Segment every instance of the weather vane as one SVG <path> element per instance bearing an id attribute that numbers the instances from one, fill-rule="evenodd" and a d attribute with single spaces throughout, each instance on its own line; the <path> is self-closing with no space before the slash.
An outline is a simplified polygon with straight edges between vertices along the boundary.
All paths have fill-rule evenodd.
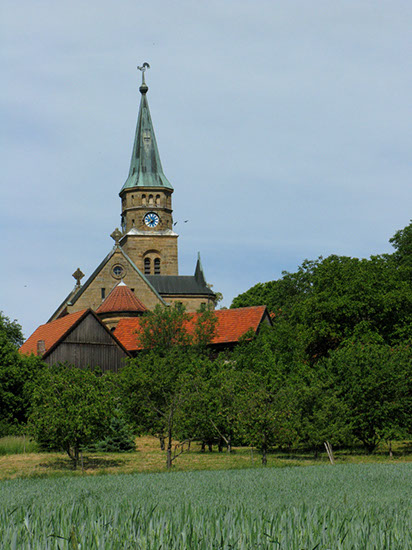
<path id="1" fill-rule="evenodd" d="M 142 85 L 145 85 L 145 71 L 150 67 L 149 63 L 145 62 L 144 62 L 142 66 L 137 66 L 138 70 L 140 70 L 142 73 Z"/>

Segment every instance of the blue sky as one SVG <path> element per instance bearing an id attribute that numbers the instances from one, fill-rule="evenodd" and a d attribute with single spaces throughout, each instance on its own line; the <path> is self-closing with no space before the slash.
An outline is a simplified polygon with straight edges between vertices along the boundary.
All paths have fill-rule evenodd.
<path id="1" fill-rule="evenodd" d="M 140 96 L 137 66 L 148 60 L 152 68 L 147 72 L 148 98 L 164 171 L 174 187 L 174 219 L 178 222 L 180 274 L 192 274 L 200 250 L 208 281 L 225 296 L 224 305 L 256 283 L 280 278 L 282 270 L 295 270 L 304 259 L 335 254 L 363 257 L 392 250 L 387 240 L 412 218 L 411 154 L 412 72 L 412 3 L 408 1 L 221 1 L 80 1 L 4 0 L 1 9 L 1 157 L 2 175 L 0 221 L 2 246 L 0 310 L 21 323 L 26 336 L 47 319 L 75 284 L 72 274 L 78 266 L 88 276 L 112 247 L 111 233 L 120 222 L 120 191 L 128 172 Z"/>

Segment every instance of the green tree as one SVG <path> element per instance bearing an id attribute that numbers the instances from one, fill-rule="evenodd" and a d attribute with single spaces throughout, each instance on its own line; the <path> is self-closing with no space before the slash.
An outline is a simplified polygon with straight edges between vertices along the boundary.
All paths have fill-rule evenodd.
<path id="1" fill-rule="evenodd" d="M 410 268 L 412 267 L 412 219 L 410 224 L 404 228 L 397 231 L 394 235 L 389 241 L 395 249 L 393 256 L 397 262 L 406 266 Z"/>
<path id="2" fill-rule="evenodd" d="M 60 364 L 43 370 L 33 384 L 31 396 L 32 400 L 30 419 L 30 427 L 35 440 L 45 449 L 58 449 L 65 450 L 73 462 L 74 468 L 78 465 L 80 451 L 85 447 L 104 438 L 110 431 L 110 425 L 115 404 L 115 389 L 110 375 L 103 375 L 99 372 L 76 368 Z"/>
<path id="3" fill-rule="evenodd" d="M 409 437 L 411 433 L 412 421 L 412 352 L 409 346 L 392 347 L 381 344 L 356 342 L 350 343 L 335 351 L 323 362 L 323 366 L 329 374 L 336 398 L 344 405 L 344 416 L 353 436 L 362 442 L 368 452 L 372 452 L 381 439 Z"/>
<path id="4" fill-rule="evenodd" d="M 224 443 L 230 453 L 235 430 L 235 415 L 234 404 L 237 387 L 237 373 L 228 356 L 224 355 L 212 360 L 203 354 L 198 356 L 196 369 L 187 381 L 185 388 L 185 398 L 178 416 L 178 425 L 182 437 L 201 441 L 204 447 L 207 443 L 211 446 L 216 440 L 221 451 Z"/>
<path id="5" fill-rule="evenodd" d="M 129 419 L 140 432 L 146 432 L 159 437 L 161 448 L 164 448 L 166 439 L 167 463 L 169 469 L 172 464 L 172 445 L 173 437 L 184 432 L 183 428 L 178 426 L 179 414 L 189 396 L 188 388 L 196 377 L 199 364 L 203 361 L 208 361 L 203 352 L 215 333 L 216 317 L 214 313 L 206 310 L 197 313 L 195 321 L 192 315 L 187 314 L 183 306 L 178 303 L 171 307 L 156 307 L 154 311 L 141 318 L 141 333 L 137 337 L 143 350 L 136 360 L 132 360 L 122 369 L 121 376 L 124 403 Z"/>
<path id="6" fill-rule="evenodd" d="M 178 302 L 170 306 L 163 306 L 157 305 L 154 310 L 145 314 L 140 321 L 140 330 L 137 336 L 140 347 L 146 350 L 151 349 L 161 353 L 177 345 L 184 346 L 196 346 L 200 348 L 206 347 L 212 341 L 216 328 L 217 319 L 214 312 L 205 308 L 199 310 L 195 316 L 186 312 L 185 307 Z"/>
<path id="7" fill-rule="evenodd" d="M 336 349 L 344 342 L 351 339 L 368 337 L 393 345 L 410 338 L 412 327 L 412 280 L 405 267 L 400 266 L 394 257 L 389 255 L 360 259 L 333 255 L 313 261 L 305 261 L 295 274 L 285 273 L 281 280 L 254 287 L 233 301 L 232 306 L 266 304 L 274 314 L 274 325 L 278 335 L 278 340 L 283 348 L 293 345 L 292 357 L 307 358 L 313 363 L 326 356 L 330 350 Z"/>
<path id="8" fill-rule="evenodd" d="M 0 311 L 0 335 L 4 337 L 6 341 L 13 345 L 17 349 L 23 344 L 24 338 L 22 333 L 22 329 L 16 320 L 12 321 Z"/>
<path id="9" fill-rule="evenodd" d="M 163 352 L 177 345 L 189 345 L 191 342 L 187 329 L 187 323 L 191 317 L 187 314 L 183 305 L 177 302 L 171 306 L 166 306 L 156 305 L 155 309 L 146 313 L 140 318 L 140 330 L 137 336 L 138 342 L 141 348 L 155 350 L 159 352 Z"/>
<path id="10" fill-rule="evenodd" d="M 30 402 L 30 393 L 27 386 L 45 366 L 40 359 L 34 356 L 22 356 L 18 351 L 18 346 L 22 344 L 23 338 L 20 326 L 16 321 L 12 322 L 0 313 L 0 436 L 18 433 L 25 430 Z"/>
<path id="11" fill-rule="evenodd" d="M 258 448 L 262 454 L 262 464 L 267 465 L 267 452 L 275 446 L 283 446 L 290 447 L 297 439 L 297 406 L 296 375 L 294 365 L 286 364 L 276 350 L 276 342 L 273 336 L 273 329 L 269 327 L 263 327 L 257 337 L 245 342 L 234 351 L 232 359 L 239 374 L 239 385 L 235 400 L 238 432 L 243 435 L 243 440 Z"/>
<path id="12" fill-rule="evenodd" d="M 98 452 L 105 452 L 109 453 L 116 452 L 121 453 L 134 451 L 136 450 L 135 437 L 130 427 L 124 418 L 123 412 L 120 408 L 116 408 L 110 421 L 110 426 L 106 436 L 100 440 L 87 446 L 87 451 Z"/>
<path id="13" fill-rule="evenodd" d="M 120 373 L 122 392 L 122 402 L 128 418 L 133 424 L 137 431 L 141 433 L 149 433 L 159 438 L 162 450 L 164 449 L 166 439 L 167 469 L 171 468 L 173 460 L 172 451 L 173 439 L 179 432 L 176 419 L 187 394 L 186 388 L 197 369 L 197 354 L 191 349 L 184 346 L 176 345 L 160 351 L 152 350 L 140 354 L 137 359 L 131 360 L 125 365 Z"/>
<path id="14" fill-rule="evenodd" d="M 299 416 L 298 427 L 299 441 L 313 450 L 316 458 L 323 448 L 326 441 L 333 446 L 338 445 L 348 445 L 354 442 L 351 432 L 351 427 L 348 420 L 349 412 L 346 402 L 338 397 L 333 379 L 322 365 L 318 364 L 315 369 L 307 369 L 303 372 L 299 389 L 298 404 L 296 411 Z"/>

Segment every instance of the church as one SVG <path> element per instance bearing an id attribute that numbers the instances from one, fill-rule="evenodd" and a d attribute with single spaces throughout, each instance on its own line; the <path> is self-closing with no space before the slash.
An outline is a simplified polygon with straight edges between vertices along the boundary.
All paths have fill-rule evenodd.
<path id="1" fill-rule="evenodd" d="M 125 284 L 139 302 L 137 311 L 153 310 L 157 304 L 166 305 L 180 302 L 188 312 L 194 312 L 202 308 L 214 309 L 216 296 L 207 284 L 199 255 L 193 275 L 179 275 L 178 266 L 178 236 L 174 229 L 172 199 L 173 187 L 163 172 L 147 98 L 148 87 L 145 81 L 145 70 L 150 66 L 146 62 L 139 68 L 142 72 L 142 82 L 140 88 L 141 99 L 128 177 L 120 191 L 121 205 L 121 231 L 117 227 L 111 235 L 115 243 L 113 248 L 84 283 L 80 283 L 84 276 L 79 268 L 73 275 L 77 282 L 74 288 L 58 307 L 49 320 L 49 322 L 71 313 L 89 308 L 97 312 L 119 283 Z M 111 316 L 111 328 L 115 328 L 116 318 L 122 317 L 122 311 L 116 311 L 117 316 Z M 124 311 L 125 315 L 130 316 L 130 311 Z"/>
<path id="2" fill-rule="evenodd" d="M 79 268 L 73 274 L 77 284 L 45 324 L 38 327 L 20 349 L 20 353 L 40 355 L 46 363 L 66 362 L 78 367 L 98 366 L 103 370 L 119 371 L 126 357 L 135 356 L 140 350 L 137 335 L 140 329 L 140 316 L 159 305 L 166 306 L 180 303 L 190 315 L 186 329 L 191 332 L 198 311 L 204 309 L 215 310 L 216 296 L 207 283 L 199 255 L 193 275 L 178 275 L 178 236 L 174 229 L 172 201 L 173 188 L 163 172 L 147 99 L 148 87 L 145 81 L 146 63 L 138 69 L 142 70 L 141 99 L 128 177 L 120 191 L 121 205 L 121 230 L 116 228 L 111 235 L 115 244 L 95 270 L 82 285 L 84 275 Z M 266 306 L 215 311 L 216 329 L 210 344 L 216 351 L 233 347 L 248 333 L 257 334 L 263 324 L 272 324 Z"/>

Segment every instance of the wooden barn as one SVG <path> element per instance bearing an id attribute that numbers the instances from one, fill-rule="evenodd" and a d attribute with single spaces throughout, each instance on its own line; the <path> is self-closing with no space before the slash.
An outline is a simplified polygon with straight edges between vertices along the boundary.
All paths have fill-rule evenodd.
<path id="1" fill-rule="evenodd" d="M 105 371 L 117 372 L 121 367 L 124 360 L 131 355 L 114 335 L 91 309 L 86 309 L 65 316 L 40 326 L 19 349 L 21 354 L 35 354 L 41 357 L 48 364 L 62 363 L 66 362 L 74 366 L 82 368 L 91 367 L 98 367 Z"/>

